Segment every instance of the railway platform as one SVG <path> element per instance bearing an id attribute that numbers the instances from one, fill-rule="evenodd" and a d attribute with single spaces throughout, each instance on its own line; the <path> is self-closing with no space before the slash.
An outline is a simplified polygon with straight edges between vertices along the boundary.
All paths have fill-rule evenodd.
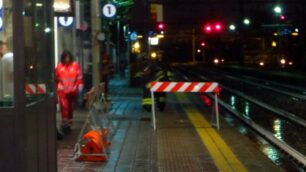
<path id="1" fill-rule="evenodd" d="M 151 113 L 144 111 L 141 106 L 142 92 L 141 88 L 128 88 L 126 81 L 115 77 L 110 83 L 110 91 L 113 107 L 111 114 L 113 117 L 113 125 L 116 129 L 113 136 L 108 161 L 99 163 L 87 162 L 77 162 L 73 160 L 74 145 L 77 139 L 80 130 L 86 117 L 87 110 L 77 110 L 75 116 L 73 124 L 72 133 L 57 143 L 58 145 L 58 172 L 110 172 L 114 171 L 123 172 L 132 171 L 155 172 L 159 171 L 164 172 L 195 172 L 199 171 L 210 172 L 224 171 L 241 172 L 245 171 L 258 172 L 277 172 L 284 171 L 260 151 L 257 144 L 234 127 L 227 124 L 227 122 L 221 117 L 221 130 L 217 131 L 210 123 L 211 116 L 213 108 L 205 104 L 198 94 L 168 94 L 167 99 L 167 105 L 165 111 L 157 113 L 157 130 L 153 131 L 151 123 Z"/>

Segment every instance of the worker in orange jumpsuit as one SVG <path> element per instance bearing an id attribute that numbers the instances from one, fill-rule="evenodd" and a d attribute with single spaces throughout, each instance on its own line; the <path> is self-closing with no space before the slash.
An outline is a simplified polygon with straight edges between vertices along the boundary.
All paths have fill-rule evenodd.
<path id="1" fill-rule="evenodd" d="M 62 119 L 61 130 L 66 135 L 70 133 L 71 129 L 72 122 L 73 116 L 73 105 L 77 100 L 78 94 L 83 88 L 83 83 L 82 72 L 79 64 L 73 60 L 73 58 L 72 54 L 68 51 L 64 51 L 61 56 L 61 61 L 56 68 L 55 72 L 56 88 L 58 98 L 58 102 L 60 106 Z"/>

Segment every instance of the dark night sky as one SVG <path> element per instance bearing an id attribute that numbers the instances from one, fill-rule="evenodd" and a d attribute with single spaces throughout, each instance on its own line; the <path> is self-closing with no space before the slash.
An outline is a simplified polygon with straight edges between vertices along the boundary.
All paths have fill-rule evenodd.
<path id="1" fill-rule="evenodd" d="M 186 26 L 193 25 L 197 25 L 205 21 L 213 19 L 223 20 L 226 22 L 234 22 L 241 19 L 244 16 L 254 18 L 257 20 L 262 20 L 259 22 L 266 22 L 269 18 L 273 18 L 273 7 L 277 4 L 278 0 L 160 0 L 156 1 L 150 1 L 153 2 L 162 3 L 164 6 L 164 16 L 165 22 L 169 25 Z M 133 14 L 133 22 L 141 24 L 141 23 L 146 24 L 149 22 L 148 19 L 149 11 L 148 7 L 149 1 L 143 0 L 135 0 L 135 5 L 132 10 Z M 295 19 L 299 16 L 298 11 L 301 11 L 302 5 L 303 0 L 283 0 L 282 3 L 285 11 L 285 15 L 290 16 L 290 18 Z"/>

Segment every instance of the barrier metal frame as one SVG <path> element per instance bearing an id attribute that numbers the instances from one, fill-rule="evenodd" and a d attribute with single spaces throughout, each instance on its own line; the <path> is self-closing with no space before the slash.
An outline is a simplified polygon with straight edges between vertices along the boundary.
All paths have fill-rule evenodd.
<path id="1" fill-rule="evenodd" d="M 211 92 L 203 91 L 194 92 L 190 91 L 185 92 L 183 91 L 156 91 L 152 90 L 152 85 L 153 83 L 157 83 L 162 84 L 167 82 L 151 82 L 150 85 L 151 96 L 152 104 L 152 121 L 153 129 L 156 130 L 156 117 L 155 102 L 155 98 L 154 93 L 157 92 L 175 93 L 212 93 L 214 94 L 215 110 L 216 124 L 212 124 L 213 126 L 215 125 L 218 131 L 219 130 L 220 130 L 219 110 L 218 93 L 219 92 L 209 91 Z M 197 84 L 207 84 L 204 82 L 200 83 Z M 219 84 L 214 82 L 216 84 L 218 88 Z"/>
<path id="2" fill-rule="evenodd" d="M 93 88 L 88 92 L 85 95 L 85 96 L 87 100 L 87 105 L 89 109 L 87 116 L 79 135 L 77 143 L 75 145 L 74 160 L 78 160 L 79 157 L 84 156 L 105 156 L 107 162 L 108 159 L 109 145 L 104 145 L 104 139 L 108 140 L 107 139 L 107 135 L 110 135 L 110 133 L 106 134 L 106 130 L 110 131 L 109 125 L 107 123 L 107 126 L 103 126 L 104 121 L 102 121 L 103 120 L 110 120 L 112 119 L 106 119 L 109 112 L 111 108 L 111 104 L 107 104 L 107 101 L 105 95 L 105 85 L 104 83 L 100 83 L 99 85 Z M 85 134 L 87 128 L 89 128 L 92 130 L 101 131 L 102 133 L 102 137 L 100 138 L 100 142 L 102 145 L 103 149 L 101 153 L 94 153 L 86 154 L 81 152 L 81 143 L 83 139 L 83 135 Z M 100 117 L 101 115 L 103 119 L 101 120 Z M 112 123 L 112 121 L 107 122 Z"/>

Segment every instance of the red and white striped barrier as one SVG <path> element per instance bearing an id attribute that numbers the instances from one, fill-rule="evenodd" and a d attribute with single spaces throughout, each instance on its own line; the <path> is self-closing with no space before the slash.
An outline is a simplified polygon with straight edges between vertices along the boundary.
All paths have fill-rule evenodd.
<path id="1" fill-rule="evenodd" d="M 46 84 L 26 84 L 25 89 L 25 91 L 27 95 L 42 94 L 46 94 Z"/>
<path id="2" fill-rule="evenodd" d="M 219 120 L 218 98 L 217 94 L 219 94 L 220 90 L 219 84 L 215 82 L 152 82 L 150 83 L 150 87 L 152 102 L 152 109 L 153 127 L 155 131 L 156 129 L 156 120 L 155 109 L 154 92 L 169 92 L 173 93 L 177 92 L 196 93 L 214 93 L 215 100 L 216 120 L 216 125 L 218 130 L 220 129 Z"/>
<path id="3" fill-rule="evenodd" d="M 219 88 L 218 83 L 212 82 L 151 82 L 150 85 L 151 91 L 154 92 L 205 92 L 209 93 L 210 92 L 217 93 L 219 92 Z"/>

